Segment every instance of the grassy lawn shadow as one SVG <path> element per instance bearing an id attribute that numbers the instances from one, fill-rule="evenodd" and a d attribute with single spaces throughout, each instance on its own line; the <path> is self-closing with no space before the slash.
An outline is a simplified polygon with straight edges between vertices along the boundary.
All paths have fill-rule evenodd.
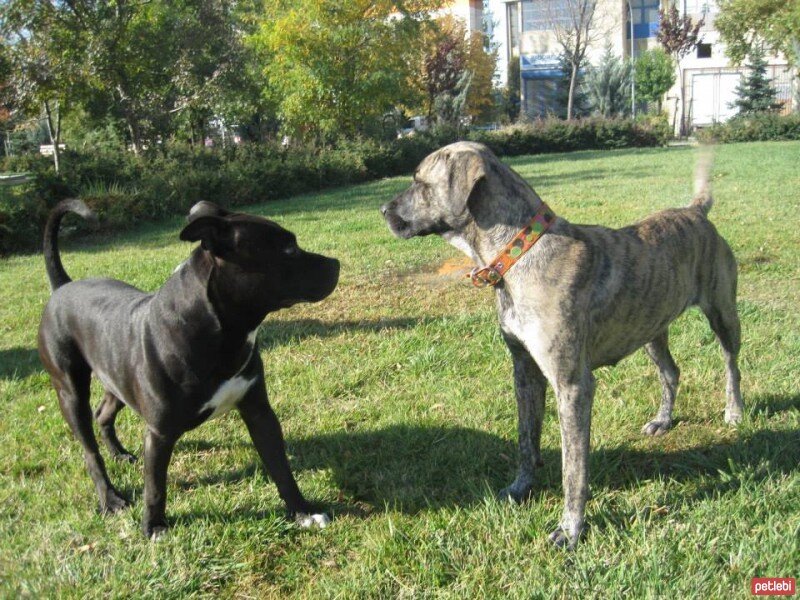
<path id="1" fill-rule="evenodd" d="M 370 333 L 376 333 L 388 329 L 410 329 L 437 319 L 431 318 L 390 318 L 374 320 L 353 320 L 326 322 L 316 319 L 304 318 L 289 320 L 265 320 L 259 331 L 258 342 L 260 350 L 267 350 L 298 341 L 308 337 L 318 337 L 323 338 L 335 336 L 345 332 Z"/>
<path id="2" fill-rule="evenodd" d="M 0 349 L 0 379 L 11 380 L 21 380 L 42 370 L 43 368 L 39 358 L 37 349 L 33 348 L 13 347 L 15 348 Z"/>
<path id="3" fill-rule="evenodd" d="M 351 501 L 328 506 L 328 510 L 346 514 L 360 514 L 364 505 L 380 511 L 385 506 L 412 515 L 431 509 L 475 506 L 485 502 L 487 493 L 495 493 L 512 481 L 516 467 L 516 442 L 486 432 L 462 427 L 394 425 L 371 431 L 342 432 L 319 435 L 288 441 L 294 470 L 330 470 L 336 487 Z M 595 492 L 636 489 L 648 480 L 663 479 L 680 483 L 652 501 L 675 505 L 694 502 L 736 492 L 745 480 L 754 483 L 794 472 L 797 468 L 794 450 L 800 442 L 800 432 L 760 430 L 742 436 L 734 441 L 700 445 L 678 450 L 638 450 L 625 445 L 593 449 L 590 459 L 590 485 Z M 548 496 L 562 497 L 560 447 L 543 448 L 544 467 L 538 470 L 532 499 Z M 233 471 L 211 473 L 179 484 L 183 488 L 234 482 L 250 478 L 262 469 L 260 462 L 254 459 L 249 465 Z M 627 519 L 630 515 L 602 509 L 600 522 L 609 525 Z M 787 410 L 794 409 L 796 398 L 788 398 Z M 240 520 L 247 515 L 226 515 Z M 780 400 L 772 410 L 779 410 Z"/>

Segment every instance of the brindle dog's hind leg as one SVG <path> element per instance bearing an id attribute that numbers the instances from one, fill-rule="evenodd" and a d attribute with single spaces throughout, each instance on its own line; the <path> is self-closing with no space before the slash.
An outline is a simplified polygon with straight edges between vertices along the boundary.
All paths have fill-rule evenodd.
<path id="1" fill-rule="evenodd" d="M 101 436 L 112 457 L 119 461 L 132 462 L 136 462 L 136 457 L 122 446 L 116 434 L 115 425 L 115 420 L 118 412 L 126 405 L 110 392 L 106 392 L 102 402 L 95 412 L 95 417 L 100 429 Z"/>
<path id="2" fill-rule="evenodd" d="M 741 332 L 739 319 L 735 306 L 735 302 L 722 302 L 715 306 L 703 308 L 711 326 L 714 331 L 721 346 L 726 364 L 726 393 L 727 401 L 725 411 L 725 423 L 735 425 L 741 421 L 744 409 L 740 388 L 740 373 L 737 360 L 741 342 Z"/>
<path id="3" fill-rule="evenodd" d="M 722 349 L 726 364 L 726 395 L 725 422 L 734 425 L 740 423 L 744 410 L 740 387 L 740 373 L 737 360 L 741 344 L 741 329 L 736 304 L 737 273 L 735 260 L 729 247 L 723 242 L 724 246 L 717 259 L 714 272 L 717 276 L 714 280 L 714 286 L 701 302 L 701 307 L 718 339 Z"/>
<path id="4" fill-rule="evenodd" d="M 655 418 L 643 426 L 642 433 L 646 435 L 663 435 L 672 425 L 672 414 L 679 381 L 680 372 L 669 350 L 668 343 L 668 334 L 666 330 L 645 346 L 645 350 L 658 369 L 662 388 L 662 399 L 660 408 Z"/>

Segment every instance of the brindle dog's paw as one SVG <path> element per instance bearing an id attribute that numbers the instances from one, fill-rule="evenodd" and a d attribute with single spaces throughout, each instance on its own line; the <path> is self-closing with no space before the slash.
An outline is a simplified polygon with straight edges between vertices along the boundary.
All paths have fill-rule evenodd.
<path id="1" fill-rule="evenodd" d="M 111 514 L 123 510 L 129 506 L 129 502 L 118 492 L 112 488 L 107 491 L 104 499 L 100 501 L 99 510 L 100 514 Z"/>
<path id="2" fill-rule="evenodd" d="M 726 409 L 724 419 L 725 423 L 729 425 L 735 426 L 741 423 L 742 418 L 742 414 L 739 412 L 730 411 Z"/>
<path id="3" fill-rule="evenodd" d="M 560 526 L 549 535 L 549 539 L 556 547 L 571 551 L 575 549 L 580 534 L 572 536 Z"/>
<path id="4" fill-rule="evenodd" d="M 522 504 L 529 500 L 532 494 L 532 484 L 525 485 L 515 482 L 507 487 L 500 490 L 497 495 L 498 501 L 505 502 L 511 501 L 517 504 Z"/>
<path id="5" fill-rule="evenodd" d="M 305 529 L 309 529 L 313 528 L 324 529 L 330 524 L 331 520 L 327 514 L 321 513 L 314 514 L 298 513 L 295 516 L 295 520 L 298 526 Z"/>
<path id="6" fill-rule="evenodd" d="M 672 420 L 661 420 L 655 419 L 644 425 L 641 431 L 643 435 L 654 436 L 660 436 L 665 434 L 668 430 L 672 428 Z"/>

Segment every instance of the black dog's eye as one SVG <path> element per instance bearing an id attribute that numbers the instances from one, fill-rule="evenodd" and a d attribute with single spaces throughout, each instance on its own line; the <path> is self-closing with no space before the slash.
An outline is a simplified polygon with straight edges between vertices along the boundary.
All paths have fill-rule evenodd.
<path id="1" fill-rule="evenodd" d="M 285 255 L 291 256 L 295 256 L 299 254 L 300 250 L 298 246 L 296 245 L 290 245 L 292 246 L 287 246 L 283 251 Z"/>

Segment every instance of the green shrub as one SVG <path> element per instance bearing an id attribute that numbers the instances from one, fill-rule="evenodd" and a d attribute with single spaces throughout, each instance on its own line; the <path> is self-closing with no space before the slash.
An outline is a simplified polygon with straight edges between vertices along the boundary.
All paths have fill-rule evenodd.
<path id="1" fill-rule="evenodd" d="M 698 139 L 704 142 L 729 143 L 738 142 L 789 140 L 800 140 L 800 114 L 780 115 L 769 113 L 756 114 L 758 115 L 737 116 L 725 123 L 716 124 L 698 131 L 697 135 Z"/>
<path id="2" fill-rule="evenodd" d="M 643 147 L 665 145 L 671 135 L 665 118 L 659 117 L 634 121 L 628 119 L 612 119 L 592 118 L 581 120 L 566 121 L 551 119 L 516 125 L 496 131 L 474 132 L 469 135 L 470 139 L 484 143 L 497 154 L 509 156 L 550 152 L 596 149 L 609 149 L 627 147 Z"/>
<path id="3" fill-rule="evenodd" d="M 118 229 L 143 220 L 156 220 L 170 215 L 185 214 L 198 200 L 208 200 L 226 206 L 240 206 L 268 201 L 307 192 L 408 173 L 430 152 L 456 139 L 457 131 L 451 127 L 438 129 L 385 143 L 367 139 L 342 141 L 334 146 L 284 148 L 277 144 L 244 145 L 221 149 L 193 148 L 183 144 L 170 144 L 140 156 L 119 150 L 64 151 L 62 158 L 62 173 L 55 176 L 49 159 L 35 155 L 5 158 L 0 166 L 3 171 L 28 171 L 36 174 L 33 182 L 0 196 L 0 254 L 38 247 L 48 210 L 64 197 L 81 197 L 95 210 L 107 227 Z M 670 128 L 659 126 L 655 121 L 605 120 L 599 118 L 567 122 L 551 119 L 494 131 L 467 133 L 468 139 L 485 143 L 501 156 L 577 150 L 659 145 L 665 143 Z"/>

